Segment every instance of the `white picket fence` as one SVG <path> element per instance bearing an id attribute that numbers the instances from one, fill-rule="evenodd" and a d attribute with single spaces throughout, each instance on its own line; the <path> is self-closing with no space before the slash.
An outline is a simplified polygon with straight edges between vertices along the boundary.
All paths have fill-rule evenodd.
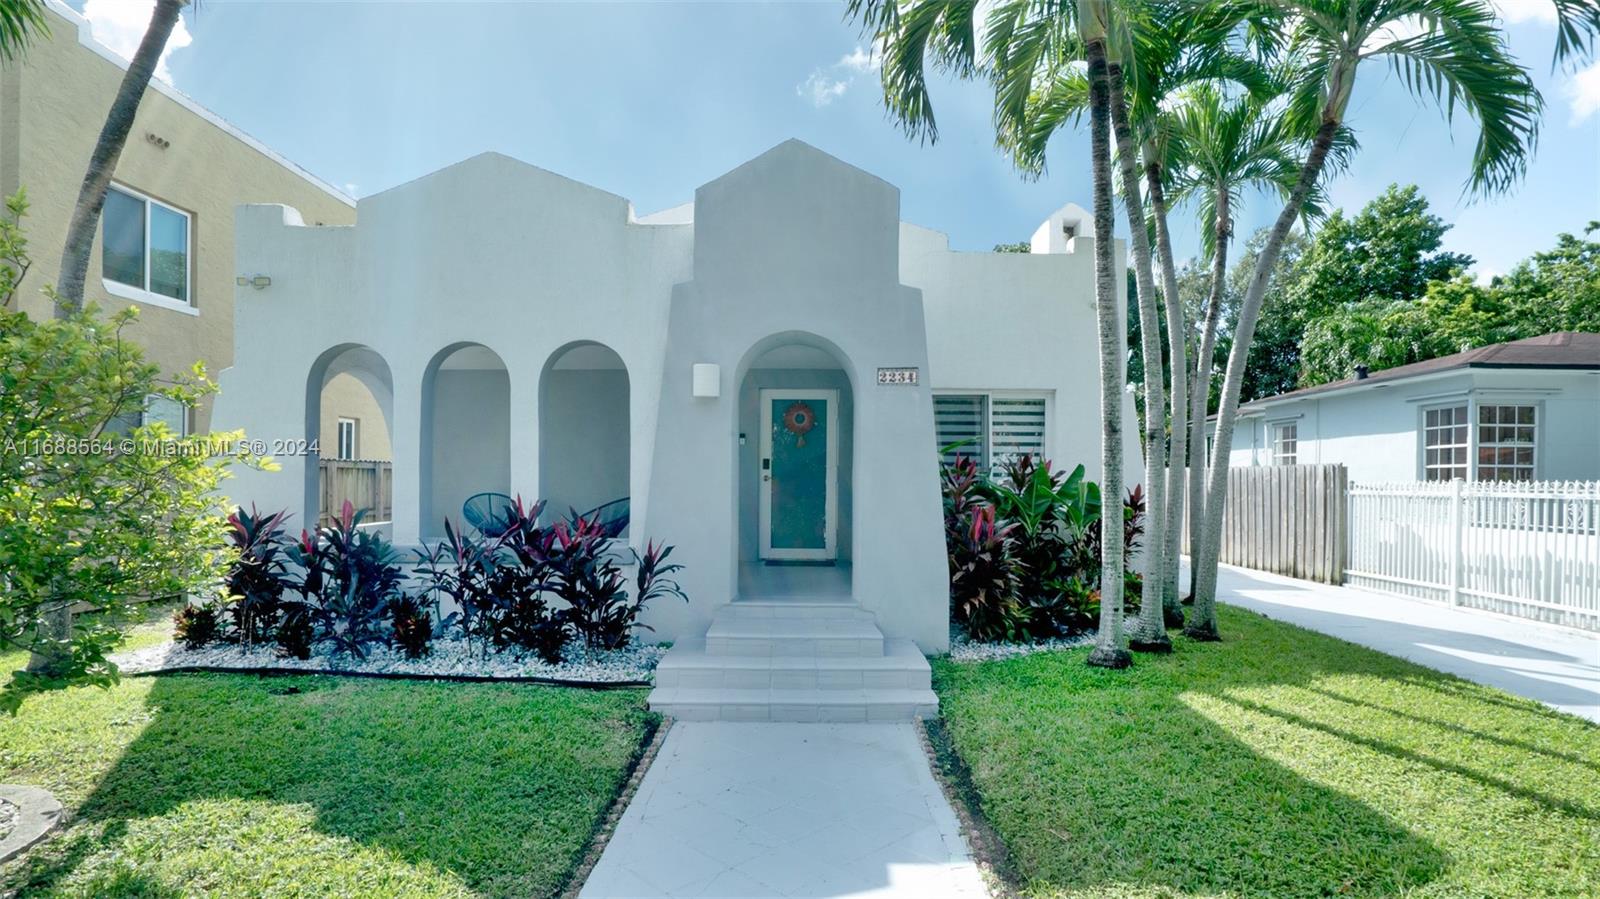
<path id="1" fill-rule="evenodd" d="M 1346 578 L 1351 585 L 1520 616 L 1563 625 L 1600 630 L 1600 500 L 1600 482 L 1453 482 L 1350 485 Z"/>

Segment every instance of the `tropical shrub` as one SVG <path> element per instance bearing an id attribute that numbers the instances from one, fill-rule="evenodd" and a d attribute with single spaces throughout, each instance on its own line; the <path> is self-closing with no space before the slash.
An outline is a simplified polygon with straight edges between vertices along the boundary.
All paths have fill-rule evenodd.
<path id="1" fill-rule="evenodd" d="M 20 311 L 16 287 L 29 266 L 28 244 L 20 226 L 28 204 L 20 192 L 6 201 L 0 222 L 0 423 L 0 649 L 31 652 L 29 671 L 14 675 L 0 695 L 0 708 L 13 712 L 26 693 L 55 685 L 114 683 L 117 669 L 107 659 L 139 601 L 208 591 L 222 575 L 222 557 L 214 549 L 223 541 L 224 513 L 217 490 L 229 463 L 245 457 L 213 452 L 216 447 L 237 444 L 237 434 L 178 436 L 160 423 L 134 427 L 148 395 L 157 394 L 191 406 L 215 389 L 199 365 L 186 375 L 162 373 L 123 332 L 138 316 L 132 308 L 106 317 L 92 307 L 39 321 Z M 101 614 L 73 617 L 74 606 L 94 607 Z"/>
<path id="2" fill-rule="evenodd" d="M 309 607 L 303 603 L 292 603 L 284 605 L 282 618 L 278 625 L 274 638 L 280 652 L 289 657 L 301 660 L 309 660 L 316 636 L 316 631 Z"/>
<path id="3" fill-rule="evenodd" d="M 682 567 L 663 563 L 673 549 L 649 544 L 645 556 L 634 554 L 638 569 L 636 589 L 630 597 L 626 578 L 615 555 L 610 552 L 606 526 L 597 518 L 578 517 L 570 522 L 557 522 L 549 555 L 554 593 L 568 603 L 567 616 L 575 632 L 590 650 L 610 650 L 623 648 L 630 642 L 634 628 L 651 629 L 637 620 L 647 601 L 667 595 L 688 599 L 670 576 Z"/>
<path id="4" fill-rule="evenodd" d="M 409 595 L 400 595 L 389 604 L 391 624 L 390 645 L 398 649 L 409 659 L 418 659 L 430 653 L 433 636 L 433 618 L 417 598 Z"/>
<path id="5" fill-rule="evenodd" d="M 319 636 L 331 642 L 336 652 L 364 659 L 368 647 L 385 637 L 380 628 L 387 617 L 390 603 L 399 596 L 403 575 L 397 551 L 379 532 L 359 529 L 364 512 L 357 512 L 347 500 L 336 518 L 326 527 L 319 528 L 315 535 L 304 531 L 299 542 L 290 547 L 290 556 L 303 572 L 296 587 Z"/>
<path id="6" fill-rule="evenodd" d="M 1006 462 L 992 477 L 986 476 L 972 458 L 960 456 L 942 468 L 945 532 L 950 573 L 952 618 L 971 638 L 984 641 L 1038 639 L 1063 636 L 1094 628 L 1100 605 L 1101 501 L 1099 486 L 1087 479 L 1083 465 L 1066 475 L 1054 470 L 1050 462 L 1023 455 Z M 1124 535 L 1134 547 L 1143 533 L 1143 491 L 1136 487 L 1124 503 Z"/>
<path id="7" fill-rule="evenodd" d="M 228 542 L 235 552 L 224 579 L 224 587 L 235 638 L 248 647 L 270 640 L 283 610 L 283 597 L 290 587 L 285 558 L 289 544 L 283 526 L 288 516 L 283 511 L 270 515 L 261 514 L 253 506 L 249 513 L 237 508 L 228 518 Z"/>
<path id="8" fill-rule="evenodd" d="M 186 604 L 173 615 L 174 637 L 188 649 L 196 649 L 218 640 L 221 635 L 221 624 L 216 608 L 210 605 Z"/>

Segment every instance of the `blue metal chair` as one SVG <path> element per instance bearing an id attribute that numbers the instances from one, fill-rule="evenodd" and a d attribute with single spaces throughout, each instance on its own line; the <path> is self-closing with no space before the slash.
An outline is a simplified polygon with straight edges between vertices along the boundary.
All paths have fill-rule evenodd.
<path id="1" fill-rule="evenodd" d="M 598 521 L 607 538 L 618 538 L 627 528 L 630 520 L 630 497 L 625 497 L 603 504 L 582 514 L 580 518 Z"/>
<path id="2" fill-rule="evenodd" d="M 463 503 L 462 514 L 465 521 L 486 537 L 499 537 L 509 529 L 509 514 L 513 508 L 513 499 L 505 494 L 489 492 L 474 494 Z"/>

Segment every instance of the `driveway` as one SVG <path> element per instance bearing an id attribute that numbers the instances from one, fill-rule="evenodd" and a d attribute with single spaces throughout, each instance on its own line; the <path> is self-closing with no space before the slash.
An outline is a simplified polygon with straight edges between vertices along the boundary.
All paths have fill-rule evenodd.
<path id="1" fill-rule="evenodd" d="M 988 895 L 960 833 L 958 821 L 932 775 L 912 724 L 798 724 L 676 721 L 581 892 L 581 897 L 686 896 L 833 896 L 984 897 Z"/>
<path id="2" fill-rule="evenodd" d="M 1600 634 L 1347 587 L 1331 586 L 1225 565 L 1219 571 L 1218 597 L 1221 601 L 1389 654 L 1547 704 L 1553 708 L 1600 723 Z M 1187 559 L 1182 584 L 1188 586 Z"/>

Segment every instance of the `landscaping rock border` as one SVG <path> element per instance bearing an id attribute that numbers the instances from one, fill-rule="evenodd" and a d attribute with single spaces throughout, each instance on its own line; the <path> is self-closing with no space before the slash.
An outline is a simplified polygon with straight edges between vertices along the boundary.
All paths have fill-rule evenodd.
<path id="1" fill-rule="evenodd" d="M 1042 652 L 1069 650 L 1093 644 L 1096 636 L 1093 631 L 1072 637 L 1052 639 L 1030 643 L 994 642 L 981 642 L 966 640 L 953 641 L 949 654 L 950 660 L 958 662 L 981 662 L 1020 657 Z"/>
<path id="2" fill-rule="evenodd" d="M 40 841 L 61 823 L 63 816 L 63 807 L 49 791 L 34 786 L 0 784 L 0 800 L 15 808 L 13 824 L 10 831 L 0 842 L 0 865 L 17 857 Z"/>
<path id="3" fill-rule="evenodd" d="M 654 667 L 666 651 L 666 646 L 637 644 L 621 650 L 591 653 L 579 646 L 570 647 L 568 660 L 553 666 L 533 656 L 518 656 L 508 652 L 483 654 L 460 639 L 435 641 L 432 654 L 413 661 L 394 649 L 374 647 L 364 660 L 335 654 L 320 645 L 306 661 L 283 656 L 273 647 L 246 648 L 233 644 L 215 644 L 192 650 L 172 642 L 112 656 L 121 673 L 134 676 L 197 671 L 269 674 L 324 674 L 360 677 L 477 682 L 516 682 L 596 688 L 644 687 L 652 684 Z"/>

